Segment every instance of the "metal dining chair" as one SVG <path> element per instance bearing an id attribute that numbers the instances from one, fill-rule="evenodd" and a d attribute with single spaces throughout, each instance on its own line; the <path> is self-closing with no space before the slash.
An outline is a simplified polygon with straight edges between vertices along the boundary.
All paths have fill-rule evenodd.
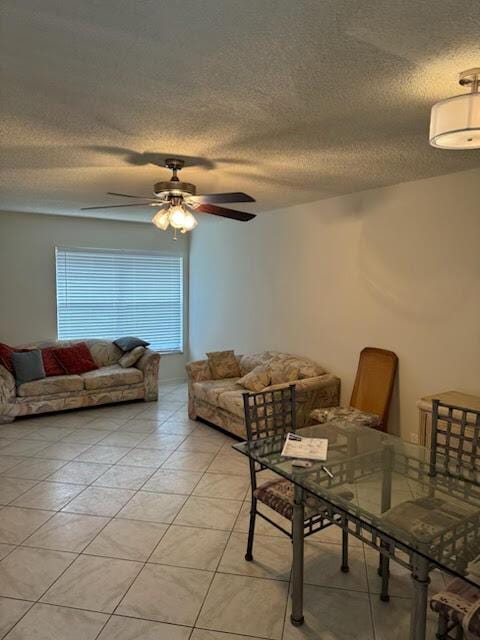
<path id="1" fill-rule="evenodd" d="M 252 445 L 260 440 L 268 437 L 277 436 L 282 439 L 290 432 L 296 431 L 295 384 L 277 389 L 253 393 L 245 392 L 243 398 L 248 443 Z M 288 529 L 282 526 L 257 508 L 259 502 L 269 507 L 292 523 L 293 515 L 294 491 L 293 484 L 285 479 L 269 480 L 257 486 L 257 474 L 266 468 L 250 458 L 251 503 L 248 539 L 245 560 L 253 561 L 253 548 L 256 516 L 260 517 L 292 539 L 292 528 Z M 306 494 L 305 505 L 304 536 L 307 537 L 333 524 L 325 516 L 326 508 L 314 496 Z M 342 530 L 342 555 L 341 570 L 348 573 L 348 534 Z M 352 499 L 353 495 L 349 490 L 341 494 L 345 499 Z"/>
<path id="2" fill-rule="evenodd" d="M 462 480 L 473 484 L 469 489 L 469 495 L 476 498 L 480 505 L 480 411 L 442 403 L 438 400 L 432 400 L 432 433 L 429 465 L 429 476 L 436 478 L 435 485 L 438 490 L 453 491 L 457 480 L 456 494 L 462 496 L 463 489 Z M 468 545 L 469 541 L 465 539 L 465 514 L 460 508 L 457 514 L 455 504 L 436 494 L 434 487 L 429 490 L 429 495 L 413 499 L 392 508 L 383 515 L 384 520 L 417 536 L 422 536 L 425 540 L 425 544 L 435 544 L 439 554 L 455 554 L 459 561 L 463 555 L 466 571 L 470 552 L 462 553 L 462 544 Z M 449 638 L 450 626 L 458 628 L 458 638 L 463 637 L 458 617 L 452 608 L 450 619 L 446 612 L 445 605 L 437 608 L 440 614 L 438 638 L 442 640 Z M 480 538 L 480 523 L 479 510 L 472 507 L 470 517 L 470 538 Z M 382 599 L 388 599 L 388 559 L 381 564 L 382 586 Z"/>

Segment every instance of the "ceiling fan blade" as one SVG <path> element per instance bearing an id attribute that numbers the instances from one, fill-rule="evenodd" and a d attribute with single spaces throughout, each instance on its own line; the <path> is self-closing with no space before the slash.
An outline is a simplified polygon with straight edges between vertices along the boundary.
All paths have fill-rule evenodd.
<path id="1" fill-rule="evenodd" d="M 204 194 L 201 194 L 189 197 L 189 199 L 196 203 L 204 204 L 213 203 L 247 202 L 255 202 L 254 198 L 242 192 L 234 192 L 230 193 Z"/>
<path id="2" fill-rule="evenodd" d="M 150 206 L 152 202 L 141 202 L 139 203 L 128 204 L 116 205 L 110 205 L 100 206 L 84 207 L 80 209 L 83 210 L 88 210 L 105 209 L 109 208 L 130 207 L 135 207 L 146 206 L 146 205 Z M 159 206 L 160 206 L 164 203 L 159 202 Z"/>
<path id="3" fill-rule="evenodd" d="M 254 214 L 244 212 L 226 208 L 221 207 L 211 204 L 201 204 L 197 206 L 193 209 L 197 212 L 203 212 L 239 221 L 248 221 L 256 217 Z"/>
<path id="4" fill-rule="evenodd" d="M 116 196 L 132 198 L 137 199 L 143 199 L 141 200 L 148 199 L 154 201 L 155 201 L 155 198 L 151 196 L 138 196 L 134 195 L 126 194 L 111 192 L 107 192 L 108 195 L 112 195 Z"/>

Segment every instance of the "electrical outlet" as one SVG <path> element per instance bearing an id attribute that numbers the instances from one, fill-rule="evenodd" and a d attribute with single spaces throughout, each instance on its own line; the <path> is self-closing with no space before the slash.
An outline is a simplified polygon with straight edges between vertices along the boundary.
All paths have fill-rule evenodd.
<path id="1" fill-rule="evenodd" d="M 419 441 L 418 434 L 419 433 L 413 432 L 410 435 L 410 441 L 415 444 L 418 444 Z"/>

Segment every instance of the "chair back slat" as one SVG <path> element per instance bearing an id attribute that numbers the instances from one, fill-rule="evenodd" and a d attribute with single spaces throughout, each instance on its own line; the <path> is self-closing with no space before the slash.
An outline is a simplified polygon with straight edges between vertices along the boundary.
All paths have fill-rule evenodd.
<path id="1" fill-rule="evenodd" d="M 388 416 L 398 362 L 398 358 L 394 352 L 374 347 L 366 347 L 361 351 L 353 390 L 350 402 L 350 406 L 360 410 L 380 416 L 384 430 L 388 421 Z"/>
<path id="2" fill-rule="evenodd" d="M 277 389 L 253 393 L 247 392 L 243 394 L 245 421 L 248 441 L 252 442 L 272 436 L 282 436 L 295 431 L 296 425 L 295 385 L 293 384 L 288 386 Z"/>
<path id="3" fill-rule="evenodd" d="M 432 403 L 432 442 L 430 456 L 430 463 L 431 475 L 435 475 L 437 471 L 480 484 L 480 455 L 478 444 L 480 429 L 480 411 L 470 408 L 447 404 L 435 399 Z"/>

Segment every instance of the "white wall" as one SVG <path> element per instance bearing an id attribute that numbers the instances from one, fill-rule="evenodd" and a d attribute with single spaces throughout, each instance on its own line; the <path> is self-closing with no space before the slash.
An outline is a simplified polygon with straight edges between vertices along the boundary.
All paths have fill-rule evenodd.
<path id="1" fill-rule="evenodd" d="M 310 356 L 341 377 L 343 402 L 349 402 L 359 351 L 366 345 L 391 349 L 399 355 L 400 369 L 390 428 L 408 438 L 417 430 L 416 400 L 423 395 L 453 389 L 480 395 L 480 169 L 447 176 L 413 182 L 261 214 L 249 224 L 222 221 L 202 222 L 192 234 L 190 253 L 190 348 L 192 357 L 201 358 L 208 349 L 234 348 L 239 353 L 273 348 Z"/>
<path id="2" fill-rule="evenodd" d="M 188 346 L 188 239 L 182 238 L 175 242 L 169 233 L 160 232 L 150 224 L 137 223 L 20 213 L 0 212 L 0 342 L 15 344 L 43 339 L 56 339 L 55 249 L 56 245 L 79 247 L 168 251 L 182 254 L 185 258 L 185 350 Z M 187 353 L 161 356 L 160 377 L 165 380 L 185 377 L 184 367 L 187 357 Z"/>

